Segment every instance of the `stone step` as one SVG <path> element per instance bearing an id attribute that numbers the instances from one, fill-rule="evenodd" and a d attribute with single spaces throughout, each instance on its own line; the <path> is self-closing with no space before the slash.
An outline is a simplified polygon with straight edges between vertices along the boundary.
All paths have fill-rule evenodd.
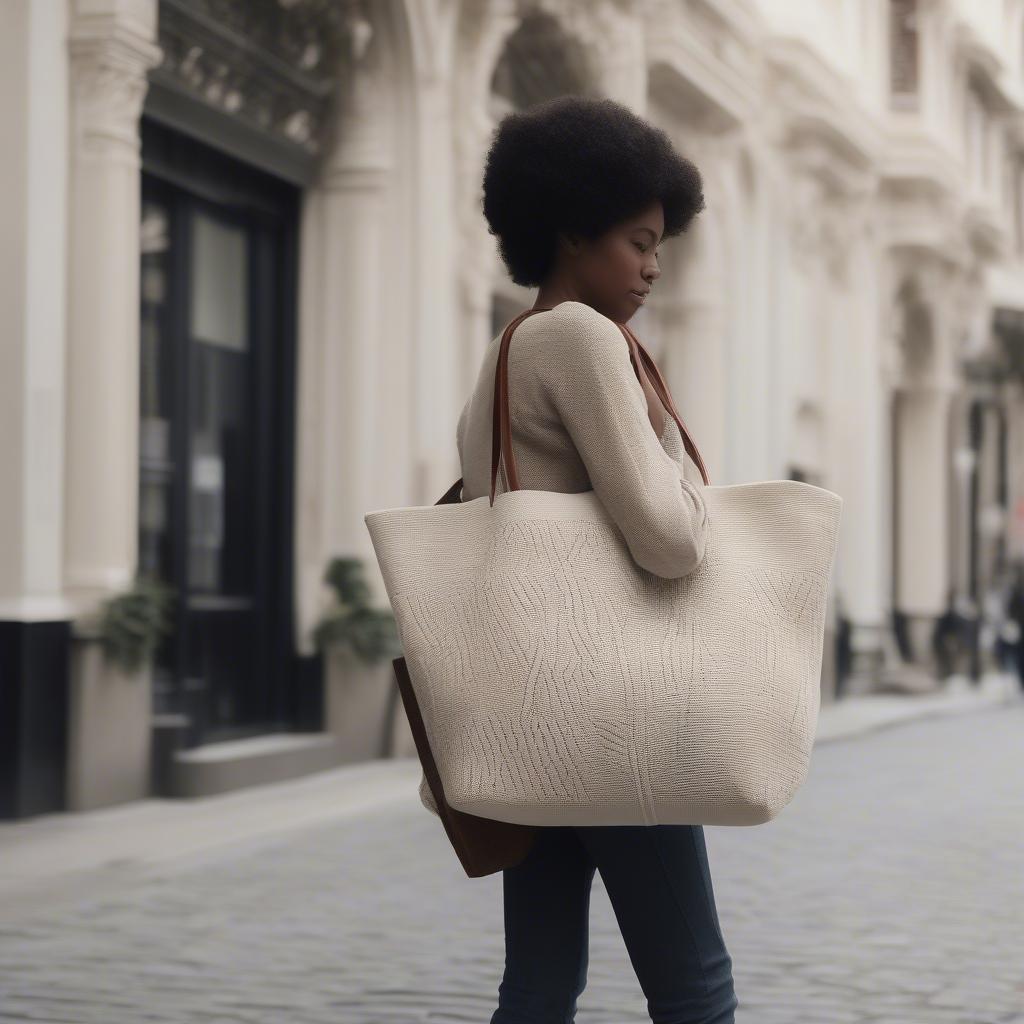
<path id="1" fill-rule="evenodd" d="M 168 796 L 185 798 L 204 797 L 235 790 L 293 779 L 337 766 L 342 756 L 336 737 L 326 732 L 272 734 L 207 744 L 174 753 L 171 766 Z"/>

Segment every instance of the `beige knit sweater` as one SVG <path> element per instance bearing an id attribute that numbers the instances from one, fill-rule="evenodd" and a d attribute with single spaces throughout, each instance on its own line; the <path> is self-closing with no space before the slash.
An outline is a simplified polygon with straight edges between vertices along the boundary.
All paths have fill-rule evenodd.
<path id="1" fill-rule="evenodd" d="M 575 493 L 593 489 L 617 524 L 632 555 L 641 567 L 662 577 L 680 577 L 693 571 L 703 557 L 708 523 L 700 471 L 685 451 L 679 427 L 667 412 L 660 439 L 649 421 L 647 398 L 633 368 L 626 339 L 613 321 L 582 302 L 564 301 L 552 309 L 531 315 L 516 327 L 509 346 L 508 385 L 513 448 L 520 488 Z M 495 373 L 501 334 L 497 334 L 486 351 L 474 387 L 459 417 L 456 436 L 463 477 L 462 501 L 489 496 L 492 442 L 492 410 Z M 424 775 L 418 788 L 422 804 L 434 813 L 438 813 Z M 496 496 L 505 490 L 503 472 L 499 469 Z"/>

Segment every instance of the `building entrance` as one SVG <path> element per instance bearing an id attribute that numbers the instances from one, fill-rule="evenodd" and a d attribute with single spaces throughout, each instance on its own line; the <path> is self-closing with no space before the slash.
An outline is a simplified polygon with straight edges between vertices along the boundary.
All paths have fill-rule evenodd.
<path id="1" fill-rule="evenodd" d="M 294 330 L 298 188 L 145 117 L 142 129 L 139 571 L 171 584 L 176 593 L 174 632 L 158 651 L 154 664 L 154 710 L 185 712 L 190 718 L 189 745 L 288 729 L 292 641 L 292 526 Z"/>

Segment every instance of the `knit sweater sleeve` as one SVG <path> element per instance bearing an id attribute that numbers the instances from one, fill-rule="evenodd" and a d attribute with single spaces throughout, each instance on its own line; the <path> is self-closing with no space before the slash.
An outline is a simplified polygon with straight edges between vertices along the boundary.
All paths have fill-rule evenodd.
<path id="1" fill-rule="evenodd" d="M 633 369 L 627 341 L 617 324 L 585 303 L 566 301 L 555 307 L 550 318 L 551 334 L 544 341 L 539 370 L 544 389 L 585 465 L 592 487 L 619 528 L 636 563 L 663 578 L 680 578 L 695 570 L 703 558 L 710 522 L 702 492 L 682 475 L 682 467 L 666 452 L 649 421 L 646 395 Z"/>

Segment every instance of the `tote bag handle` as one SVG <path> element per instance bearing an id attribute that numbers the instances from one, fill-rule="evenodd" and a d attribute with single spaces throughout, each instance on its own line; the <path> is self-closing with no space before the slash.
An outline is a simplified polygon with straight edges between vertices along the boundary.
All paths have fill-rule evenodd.
<path id="1" fill-rule="evenodd" d="M 499 462 L 503 454 L 510 490 L 520 489 L 511 441 L 510 415 L 508 400 L 508 351 L 513 331 L 528 316 L 553 307 L 535 306 L 522 312 L 507 325 L 502 336 L 495 375 L 492 427 L 492 456 L 490 502 L 493 506 Z M 700 470 L 704 484 L 708 485 L 710 481 L 705 465 L 697 447 L 675 406 L 667 386 L 652 357 L 629 327 L 617 323 L 629 346 L 634 371 L 642 384 L 640 362 L 646 369 L 652 386 L 666 410 L 679 426 L 686 450 Z"/>

